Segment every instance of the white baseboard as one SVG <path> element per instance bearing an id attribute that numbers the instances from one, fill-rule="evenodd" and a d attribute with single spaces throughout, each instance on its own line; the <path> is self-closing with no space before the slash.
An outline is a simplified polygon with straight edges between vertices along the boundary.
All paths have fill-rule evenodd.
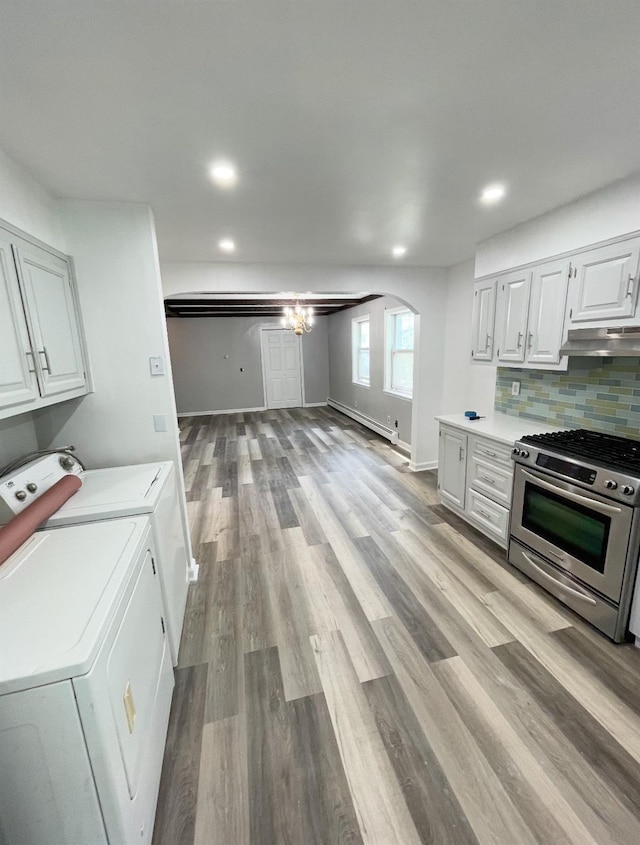
<path id="1" fill-rule="evenodd" d="M 198 578 L 199 570 L 199 565 L 192 556 L 188 571 L 188 578 L 189 582 L 197 582 Z"/>
<path id="2" fill-rule="evenodd" d="M 417 463 L 411 460 L 409 463 L 409 469 L 416 472 L 434 469 L 438 466 L 437 460 Z"/>
<path id="3" fill-rule="evenodd" d="M 396 449 L 397 449 L 410 455 L 411 451 L 411 445 L 404 441 L 398 440 L 395 445 Z"/>
<path id="4" fill-rule="evenodd" d="M 303 407 L 307 408 L 312 407 L 320 407 L 327 406 L 327 401 L 322 402 L 306 403 L 304 402 Z"/>
<path id="5" fill-rule="evenodd" d="M 182 412 L 178 413 L 178 418 L 196 416 L 225 415 L 230 414 L 266 411 L 268 409 L 264 406 L 259 407 L 234 409 L 215 410 L 192 412 Z"/>

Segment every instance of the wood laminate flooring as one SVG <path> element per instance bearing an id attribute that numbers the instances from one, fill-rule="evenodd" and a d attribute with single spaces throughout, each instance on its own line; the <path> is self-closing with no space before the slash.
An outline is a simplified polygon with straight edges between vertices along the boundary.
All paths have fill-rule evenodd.
<path id="1" fill-rule="evenodd" d="M 380 438 L 333 410 L 324 407 L 182 419 L 181 435 L 191 529 L 200 578 L 190 587 L 156 818 L 154 845 L 439 845 L 640 844 L 640 651 L 629 645 L 615 646 L 505 563 L 504 552 L 438 504 L 435 472 L 410 473 L 406 460 Z"/>

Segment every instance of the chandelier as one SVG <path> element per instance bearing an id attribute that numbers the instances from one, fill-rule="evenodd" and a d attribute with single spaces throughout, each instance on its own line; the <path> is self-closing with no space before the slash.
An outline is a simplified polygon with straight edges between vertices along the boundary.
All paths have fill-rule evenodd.
<path id="1" fill-rule="evenodd" d="M 302 307 L 297 299 L 294 306 L 286 306 L 284 309 L 284 315 L 281 321 L 284 328 L 292 330 L 297 335 L 301 335 L 305 332 L 311 332 L 314 320 L 313 311 L 312 306 Z"/>

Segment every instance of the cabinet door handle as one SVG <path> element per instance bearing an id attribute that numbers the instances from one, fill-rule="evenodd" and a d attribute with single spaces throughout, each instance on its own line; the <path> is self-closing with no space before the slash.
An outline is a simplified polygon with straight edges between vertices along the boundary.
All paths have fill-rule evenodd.
<path id="1" fill-rule="evenodd" d="M 485 511 L 480 508 L 476 507 L 476 511 L 486 519 L 491 522 L 495 521 L 494 520 L 493 516 L 489 514 Z"/>
<path id="2" fill-rule="evenodd" d="M 517 349 L 520 349 L 522 345 L 523 335 L 523 333 L 522 332 L 518 332 L 517 345 Z"/>
<path id="3" fill-rule="evenodd" d="M 477 449 L 477 453 L 491 457 L 497 457 L 496 453 L 489 450 Z"/>
<path id="4" fill-rule="evenodd" d="M 30 373 L 36 373 L 34 352 L 30 351 L 26 351 L 25 354 L 29 362 L 29 366 L 28 369 Z"/>
<path id="5" fill-rule="evenodd" d="M 529 332 L 528 337 L 528 350 L 531 350 L 533 342 L 533 332 Z"/>
<path id="6" fill-rule="evenodd" d="M 491 340 L 491 336 L 488 334 L 486 335 L 486 339 L 485 350 L 487 350 L 489 348 Z"/>
<path id="7" fill-rule="evenodd" d="M 629 277 L 626 296 L 630 298 L 633 294 L 635 285 L 635 278 L 633 275 L 629 275 Z"/>
<path id="8" fill-rule="evenodd" d="M 495 483 L 495 479 L 493 479 L 483 476 L 479 476 L 479 480 L 489 484 L 494 485 Z"/>
<path id="9" fill-rule="evenodd" d="M 38 350 L 40 355 L 44 355 L 45 363 L 42 367 L 42 369 L 52 375 L 52 372 L 46 346 L 43 346 L 42 350 Z"/>
<path id="10" fill-rule="evenodd" d="M 460 446 L 459 449 L 459 460 L 460 462 L 464 460 L 464 447 Z"/>

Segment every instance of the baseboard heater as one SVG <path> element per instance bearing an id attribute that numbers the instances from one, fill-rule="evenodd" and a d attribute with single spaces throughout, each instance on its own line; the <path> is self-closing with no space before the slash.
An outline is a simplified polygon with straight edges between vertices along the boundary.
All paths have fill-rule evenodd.
<path id="1" fill-rule="evenodd" d="M 369 428 L 389 440 L 393 445 L 397 444 L 399 439 L 397 430 L 387 427 L 370 417 L 341 403 L 329 398 L 327 404 L 342 413 Z"/>

